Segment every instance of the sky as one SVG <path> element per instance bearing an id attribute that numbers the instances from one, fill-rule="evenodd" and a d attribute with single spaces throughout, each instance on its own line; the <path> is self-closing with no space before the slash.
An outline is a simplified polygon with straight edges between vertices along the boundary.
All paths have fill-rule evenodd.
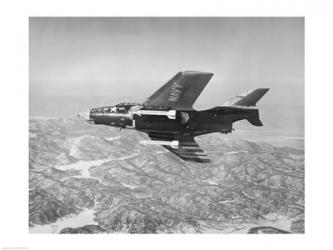
<path id="1" fill-rule="evenodd" d="M 93 106 L 112 104 L 124 101 L 135 101 L 142 102 L 179 71 L 190 70 L 213 72 L 214 76 L 194 105 L 196 109 L 204 109 L 223 104 L 226 100 L 242 92 L 261 87 L 270 88 L 270 90 L 258 104 L 266 116 L 269 128 L 277 127 L 303 131 L 304 127 L 304 18 L 253 18 L 222 17 L 196 18 L 140 18 L 120 17 L 107 18 L 31 17 L 29 23 L 29 83 L 30 97 L 29 106 L 30 116 L 49 116 L 70 117 L 83 110 Z"/>

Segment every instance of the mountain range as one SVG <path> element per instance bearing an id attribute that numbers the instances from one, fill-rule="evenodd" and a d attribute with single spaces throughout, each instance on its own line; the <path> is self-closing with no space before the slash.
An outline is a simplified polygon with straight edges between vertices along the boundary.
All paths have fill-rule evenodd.
<path id="1" fill-rule="evenodd" d="M 197 142 L 208 155 L 213 163 L 205 164 L 185 162 L 160 146 L 153 145 L 145 146 L 139 142 L 149 139 L 145 134 L 132 130 L 122 130 L 106 126 L 88 124 L 78 119 L 42 118 L 30 118 L 29 123 L 29 222 L 30 232 L 73 233 L 284 233 L 304 233 L 304 150 L 287 146 L 277 146 L 261 141 L 259 136 L 254 140 L 244 140 L 221 134 L 211 134 L 197 137 Z"/>

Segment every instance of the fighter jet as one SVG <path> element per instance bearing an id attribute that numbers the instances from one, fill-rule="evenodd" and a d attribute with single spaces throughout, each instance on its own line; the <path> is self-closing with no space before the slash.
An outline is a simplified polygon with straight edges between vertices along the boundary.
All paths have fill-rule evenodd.
<path id="1" fill-rule="evenodd" d="M 144 103 L 130 103 L 126 102 L 111 106 L 97 107 L 78 115 L 91 123 L 138 130 L 147 133 L 151 140 L 142 141 L 145 144 L 150 144 L 161 145 L 182 159 L 186 161 L 201 163 L 207 163 L 211 162 L 205 153 L 195 141 L 196 136 L 217 132 L 226 134 L 233 132 L 233 123 L 245 119 L 254 126 L 264 126 L 259 118 L 259 112 L 255 105 L 269 89 L 267 88 L 259 88 L 244 94 L 238 95 L 221 106 L 214 107 L 207 110 L 198 111 L 193 108 L 194 103 L 213 75 L 212 73 L 193 71 L 184 71 L 178 73 L 152 95 Z"/>

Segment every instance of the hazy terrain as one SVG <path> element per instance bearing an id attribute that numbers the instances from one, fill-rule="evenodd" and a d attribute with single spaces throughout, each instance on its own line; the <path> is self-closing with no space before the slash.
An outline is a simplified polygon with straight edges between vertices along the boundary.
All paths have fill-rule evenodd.
<path id="1" fill-rule="evenodd" d="M 30 232 L 59 233 L 237 233 L 304 233 L 304 154 L 302 138 L 285 138 L 278 135 L 270 137 L 269 133 L 260 134 L 260 127 L 256 133 L 248 133 L 236 130 L 234 135 L 212 134 L 198 137 L 197 141 L 208 154 L 213 163 L 209 164 L 186 163 L 160 146 L 144 146 L 138 142 L 148 138 L 145 134 L 129 130 L 120 130 L 112 127 L 91 125 L 76 119 L 51 119 L 31 118 L 29 128 L 29 220 Z M 297 144 L 297 148 L 286 147 Z M 279 137 L 280 143 L 273 142 Z"/>

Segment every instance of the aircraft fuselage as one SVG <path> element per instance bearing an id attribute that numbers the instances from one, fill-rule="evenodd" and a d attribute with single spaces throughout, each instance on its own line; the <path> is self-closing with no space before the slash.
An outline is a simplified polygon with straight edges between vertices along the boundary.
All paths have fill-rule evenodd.
<path id="1" fill-rule="evenodd" d="M 245 119 L 249 119 L 258 117 L 258 110 L 254 109 L 224 106 L 214 108 L 202 111 L 190 110 L 179 110 L 175 111 L 175 117 L 171 118 L 166 115 L 161 115 L 141 114 L 135 110 L 138 106 L 142 112 L 147 111 L 146 113 L 157 111 L 161 113 L 169 111 L 170 110 L 162 107 L 150 107 L 146 108 L 135 104 L 121 104 L 116 106 L 111 106 L 91 109 L 89 113 L 89 121 L 95 124 L 100 124 L 124 128 L 129 128 L 152 134 L 171 134 L 175 136 L 179 134 L 186 135 L 193 135 L 193 136 L 211 133 L 215 132 L 228 133 L 232 132 L 232 123 L 239 120 Z"/>

